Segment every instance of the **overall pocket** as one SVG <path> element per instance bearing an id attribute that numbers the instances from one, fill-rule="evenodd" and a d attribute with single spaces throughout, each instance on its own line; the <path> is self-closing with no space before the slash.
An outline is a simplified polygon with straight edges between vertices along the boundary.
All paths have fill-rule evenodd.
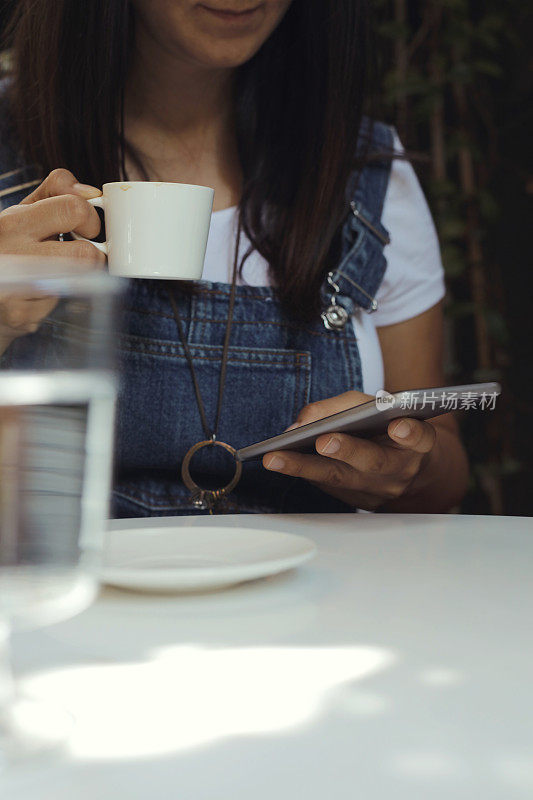
<path id="1" fill-rule="evenodd" d="M 192 445 L 205 439 L 189 367 L 181 346 L 173 342 L 125 335 L 120 341 L 121 385 L 117 413 L 116 466 L 117 477 L 115 489 L 125 499 L 138 504 L 150 512 L 160 513 L 183 507 L 189 493 L 182 484 L 180 469 L 183 458 Z M 308 402 L 311 372 L 311 353 L 269 348 L 230 347 L 218 435 L 218 439 L 238 448 L 279 433 L 294 421 L 300 409 Z M 211 428 L 215 421 L 223 347 L 190 344 L 191 353 L 208 423 Z M 233 475 L 233 463 L 219 464 L 215 476 L 210 456 L 213 449 L 208 447 L 194 455 L 194 478 L 200 483 L 204 473 L 221 486 L 227 484 Z"/>

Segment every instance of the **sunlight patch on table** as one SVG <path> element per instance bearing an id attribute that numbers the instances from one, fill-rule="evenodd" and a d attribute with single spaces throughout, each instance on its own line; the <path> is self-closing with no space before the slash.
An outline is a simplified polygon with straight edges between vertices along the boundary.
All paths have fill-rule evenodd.
<path id="1" fill-rule="evenodd" d="M 71 755 L 78 759 L 108 760 L 150 756 L 201 746 L 231 736 L 272 733 L 304 726 L 329 706 L 332 690 L 346 683 L 360 680 L 388 668 L 396 659 L 389 651 L 372 646 L 320 648 L 271 647 L 212 649 L 190 646 L 178 646 L 158 650 L 147 663 L 103 664 L 73 667 L 35 675 L 24 682 L 24 690 L 67 707 L 76 718 L 76 726 L 70 744 Z"/>
<path id="2" fill-rule="evenodd" d="M 394 757 L 392 762 L 394 770 L 406 777 L 422 779 L 435 779 L 454 778 L 462 776 L 464 772 L 464 766 L 458 758 L 444 752 L 426 751 L 422 750 L 398 754 Z"/>
<path id="3" fill-rule="evenodd" d="M 461 672 L 457 670 L 445 667 L 435 667 L 421 672 L 419 676 L 421 682 L 427 685 L 439 688 L 443 688 L 463 684 L 466 680 L 466 676 Z"/>
<path id="4" fill-rule="evenodd" d="M 389 711 L 391 707 L 391 703 L 389 699 L 381 695 L 371 692 L 357 690 L 353 687 L 342 689 L 335 695 L 335 706 L 341 713 L 347 716 L 356 716 L 373 717 L 380 716 Z"/>
<path id="5" fill-rule="evenodd" d="M 525 753 L 509 754 L 495 759 L 495 771 L 496 775 L 503 783 L 516 789 L 530 791 L 533 797 L 533 749 L 529 754 Z"/>

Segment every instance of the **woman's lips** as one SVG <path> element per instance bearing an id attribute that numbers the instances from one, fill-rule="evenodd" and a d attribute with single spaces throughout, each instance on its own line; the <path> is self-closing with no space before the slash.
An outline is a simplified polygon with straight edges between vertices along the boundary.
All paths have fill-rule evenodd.
<path id="1" fill-rule="evenodd" d="M 204 4 L 200 4 L 198 7 L 202 10 L 217 18 L 222 21 L 226 21 L 232 23 L 236 23 L 248 21 L 250 19 L 260 10 L 262 3 L 250 9 L 243 11 L 235 11 L 228 9 L 216 9 Z"/>

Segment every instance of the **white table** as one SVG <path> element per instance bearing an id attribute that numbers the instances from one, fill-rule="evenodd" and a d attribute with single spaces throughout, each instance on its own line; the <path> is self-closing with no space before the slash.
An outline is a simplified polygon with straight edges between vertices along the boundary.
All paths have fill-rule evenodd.
<path id="1" fill-rule="evenodd" d="M 0 786 L 1 800 L 276 800 L 328 798 L 352 800 L 475 800 L 533 798 L 533 645 L 532 641 L 533 525 L 531 519 L 408 515 L 306 515 L 160 519 L 158 524 L 215 524 L 264 527 L 304 533 L 318 543 L 318 558 L 296 571 L 220 593 L 183 597 L 156 597 L 106 590 L 94 606 L 76 618 L 41 631 L 15 637 L 15 664 L 29 691 L 70 708 L 78 720 L 68 750 L 55 760 L 11 773 Z"/>

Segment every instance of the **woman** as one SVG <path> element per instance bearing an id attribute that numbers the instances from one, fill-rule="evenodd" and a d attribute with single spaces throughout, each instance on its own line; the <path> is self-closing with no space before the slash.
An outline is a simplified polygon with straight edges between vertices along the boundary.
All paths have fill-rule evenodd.
<path id="1" fill-rule="evenodd" d="M 128 291 L 121 341 L 123 379 L 118 418 L 114 515 L 126 517 L 198 512 L 179 476 L 179 467 L 191 445 L 204 439 L 199 404 L 211 426 L 215 416 L 226 322 L 231 311 L 232 324 L 218 439 L 238 448 L 280 432 L 291 423 L 303 424 L 365 401 L 383 386 L 390 392 L 442 384 L 442 268 L 431 218 L 410 164 L 384 156 L 400 145 L 393 130 L 362 117 L 368 94 L 368 3 L 363 0 L 97 0 L 83 2 L 24 0 L 14 24 L 13 74 L 3 89 L 2 118 L 0 252 L 89 258 L 100 263 L 103 257 L 88 243 L 57 241 L 60 232 L 73 230 L 87 237 L 97 237 L 101 222 L 86 199 L 97 196 L 103 182 L 124 179 L 176 181 L 214 186 L 215 200 L 203 282 L 178 293 L 157 281 L 133 281 Z M 381 441 L 367 441 L 346 435 L 320 436 L 314 454 L 276 453 L 264 457 L 263 464 L 245 464 L 240 483 L 216 510 L 241 512 L 374 510 L 444 512 L 457 503 L 466 489 L 467 465 L 454 418 L 448 414 L 433 421 L 393 421 Z M 3 302 L 2 319 L 7 358 L 16 359 L 42 332 L 32 333 L 52 307 L 13 307 Z M 233 465 L 213 463 L 205 449 L 195 455 L 196 473 L 222 487 L 233 474 Z M 232 263 L 240 265 L 232 304 Z M 183 321 L 186 341 L 180 340 L 176 311 Z M 243 234 L 234 260 L 236 229 Z M 332 318 L 330 305 L 348 312 Z M 195 375 L 201 397 L 192 389 Z"/>

